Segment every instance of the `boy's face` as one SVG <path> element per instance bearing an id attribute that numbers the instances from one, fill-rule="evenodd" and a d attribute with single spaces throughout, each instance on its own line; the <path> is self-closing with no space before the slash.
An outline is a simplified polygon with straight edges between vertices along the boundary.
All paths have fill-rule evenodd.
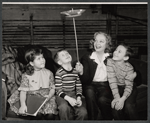
<path id="1" fill-rule="evenodd" d="M 127 59 L 130 57 L 126 56 L 126 52 L 127 50 L 124 46 L 120 45 L 119 45 L 113 53 L 113 60 L 120 61 L 124 61 L 129 60 Z"/>
<path id="2" fill-rule="evenodd" d="M 94 46 L 94 47 L 96 51 L 104 51 L 106 48 L 106 37 L 102 34 L 98 34 L 95 39 Z"/>
<path id="3" fill-rule="evenodd" d="M 58 64 L 62 65 L 63 64 L 68 63 L 72 61 L 72 57 L 71 56 L 68 52 L 64 50 L 64 51 L 59 52 L 58 57 L 59 61 L 58 59 Z"/>

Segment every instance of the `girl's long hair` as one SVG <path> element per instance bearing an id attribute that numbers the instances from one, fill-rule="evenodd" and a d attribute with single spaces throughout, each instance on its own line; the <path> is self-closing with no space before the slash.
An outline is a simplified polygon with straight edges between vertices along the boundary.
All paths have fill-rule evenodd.
<path id="1" fill-rule="evenodd" d="M 42 49 L 38 48 L 32 48 L 28 49 L 25 53 L 25 59 L 27 63 L 27 64 L 25 68 L 25 70 L 26 74 L 31 75 L 34 73 L 34 67 L 29 63 L 32 62 L 33 62 L 36 56 L 41 55 L 39 54 L 43 54 L 42 51 Z"/>

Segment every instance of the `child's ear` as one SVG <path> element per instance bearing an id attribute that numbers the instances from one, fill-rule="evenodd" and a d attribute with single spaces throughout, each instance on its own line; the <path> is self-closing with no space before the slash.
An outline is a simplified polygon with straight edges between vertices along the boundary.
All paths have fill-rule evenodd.
<path id="1" fill-rule="evenodd" d="M 34 66 L 33 62 L 29 62 L 30 65 L 33 66 Z"/>
<path id="2" fill-rule="evenodd" d="M 124 59 L 124 61 L 127 61 L 129 58 L 129 56 L 125 56 Z"/>
<path id="3" fill-rule="evenodd" d="M 59 59 L 58 64 L 61 65 L 62 65 L 62 63 Z"/>

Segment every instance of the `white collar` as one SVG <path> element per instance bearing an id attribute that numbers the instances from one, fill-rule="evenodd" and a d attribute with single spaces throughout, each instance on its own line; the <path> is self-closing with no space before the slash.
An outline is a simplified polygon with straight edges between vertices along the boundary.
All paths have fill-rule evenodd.
<path id="1" fill-rule="evenodd" d="M 90 57 L 90 59 L 93 59 L 96 63 L 100 63 L 100 62 L 96 54 L 96 52 L 93 52 Z M 109 53 L 104 53 L 103 57 L 102 58 L 102 63 L 109 55 Z"/>

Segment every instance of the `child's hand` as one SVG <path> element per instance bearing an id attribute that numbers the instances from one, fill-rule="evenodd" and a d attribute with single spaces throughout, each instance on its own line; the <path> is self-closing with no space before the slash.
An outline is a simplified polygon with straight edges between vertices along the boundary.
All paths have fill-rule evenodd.
<path id="1" fill-rule="evenodd" d="M 79 108 L 82 104 L 82 102 L 81 97 L 77 97 L 77 105 Z"/>
<path id="2" fill-rule="evenodd" d="M 79 62 L 77 62 L 75 67 L 76 69 L 79 73 L 81 76 L 83 73 L 83 65 Z"/>
<path id="3" fill-rule="evenodd" d="M 28 106 L 24 105 L 19 108 L 19 112 L 17 113 L 24 115 L 27 111 L 27 107 Z"/>
<path id="4" fill-rule="evenodd" d="M 67 96 L 65 96 L 65 99 L 69 102 L 72 107 L 76 106 L 77 104 L 76 98 L 75 100 L 74 98 Z"/>
<path id="5" fill-rule="evenodd" d="M 73 107 L 77 105 L 77 103 L 76 99 L 72 98 L 70 98 L 69 101 L 70 105 L 73 106 Z"/>
<path id="6" fill-rule="evenodd" d="M 43 96 L 47 98 L 50 96 L 48 95 Z"/>
<path id="7" fill-rule="evenodd" d="M 43 96 L 47 98 L 48 101 L 50 98 L 50 96 L 48 95 Z"/>
<path id="8" fill-rule="evenodd" d="M 115 107 L 116 110 L 122 110 L 124 106 L 124 103 L 126 98 L 124 97 L 125 96 L 121 97 Z"/>
<path id="9" fill-rule="evenodd" d="M 111 107 L 114 108 L 115 108 L 115 107 L 119 100 L 119 98 L 115 99 L 111 102 Z"/>

